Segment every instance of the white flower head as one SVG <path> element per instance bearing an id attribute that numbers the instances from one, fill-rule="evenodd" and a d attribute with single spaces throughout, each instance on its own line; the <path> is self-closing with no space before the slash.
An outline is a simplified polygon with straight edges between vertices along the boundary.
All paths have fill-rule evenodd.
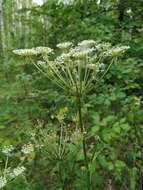
<path id="1" fill-rule="evenodd" d="M 75 2 L 75 0 L 58 0 L 58 4 L 71 5 L 73 5 Z"/>
<path id="2" fill-rule="evenodd" d="M 131 47 L 127 46 L 121 46 L 119 47 L 114 47 L 108 50 L 106 53 L 107 56 L 116 56 L 121 54 L 122 53 L 123 53 Z"/>
<path id="3" fill-rule="evenodd" d="M 9 155 L 14 149 L 13 145 L 8 145 L 10 146 L 4 146 L 2 150 L 2 153 L 6 154 L 4 155 Z"/>
<path id="4" fill-rule="evenodd" d="M 49 54 L 53 53 L 53 49 L 52 49 L 48 47 L 39 46 L 41 47 L 36 47 L 35 49 L 37 52 L 37 54 Z"/>
<path id="5" fill-rule="evenodd" d="M 34 151 L 34 149 L 33 144 L 29 143 L 30 144 L 26 144 L 22 147 L 21 152 L 25 154 L 29 154 Z"/>
<path id="6" fill-rule="evenodd" d="M 95 45 L 96 42 L 93 40 L 83 40 L 82 42 L 78 43 L 78 46 L 85 48 L 92 47 L 94 45 Z"/>
<path id="7" fill-rule="evenodd" d="M 103 72 L 106 68 L 104 64 L 103 64 L 105 60 L 109 55 L 111 59 L 117 56 L 120 56 L 120 54 L 129 48 L 128 46 L 114 47 L 109 43 L 98 43 L 91 39 L 89 40 L 84 40 L 77 44 L 76 46 L 70 42 L 65 42 L 57 44 L 57 46 L 61 51 L 56 52 L 57 48 L 55 51 L 55 55 L 50 57 L 47 55 L 53 53 L 52 49 L 48 47 L 37 47 L 31 50 L 35 50 L 37 55 L 43 55 L 38 57 L 38 61 L 40 57 L 42 60 L 37 62 L 37 69 L 44 74 L 47 74 L 48 78 L 56 84 L 61 88 L 69 92 L 73 95 L 75 95 L 76 91 L 81 94 L 90 91 L 93 87 L 92 80 L 96 79 L 98 72 Z M 21 153 L 28 154 L 34 151 L 35 146 L 31 144 L 27 144 L 22 147 Z M 111 66 L 107 67 L 107 72 L 110 67 Z"/>
<path id="8" fill-rule="evenodd" d="M 26 169 L 24 166 L 19 166 L 15 168 L 14 168 L 10 175 L 11 175 L 11 178 L 14 178 L 22 174 Z"/>
<path id="9" fill-rule="evenodd" d="M 7 168 L 5 172 L 5 176 L 6 176 L 8 180 L 11 180 L 22 174 L 26 169 L 24 166 L 17 166 L 17 167 L 13 169 L 9 167 L 10 168 Z"/>
<path id="10" fill-rule="evenodd" d="M 42 54 L 49 54 L 53 52 L 53 49 L 52 49 L 48 47 L 45 47 L 41 46 L 39 47 L 28 49 L 21 49 L 13 50 L 13 53 L 17 55 L 24 56 L 32 56 Z"/>
<path id="11" fill-rule="evenodd" d="M 111 47 L 111 44 L 109 43 L 96 43 L 96 45 L 95 46 L 98 51 L 102 51 L 107 50 Z"/>
<path id="12" fill-rule="evenodd" d="M 64 63 L 64 61 L 69 60 L 71 56 L 70 53 L 62 53 L 61 55 L 57 57 L 55 61 L 58 63 Z"/>
<path id="13" fill-rule="evenodd" d="M 72 42 L 65 42 L 57 44 L 57 47 L 61 49 L 67 49 L 71 47 L 72 46 Z"/>
<path id="14" fill-rule="evenodd" d="M 6 178 L 1 176 L 0 179 L 0 189 L 4 187 L 7 183 L 7 182 Z"/>
<path id="15" fill-rule="evenodd" d="M 39 53 L 34 49 L 36 48 L 32 48 L 30 49 L 21 49 L 13 50 L 13 53 L 17 55 L 24 56 L 31 56 L 36 55 Z"/>
<path id="16" fill-rule="evenodd" d="M 72 48 L 70 52 L 71 56 L 75 57 L 76 58 L 82 58 L 86 57 L 90 54 L 96 49 L 94 48 L 83 48 L 85 49 L 81 48 L 77 48 L 77 47 L 73 49 Z"/>

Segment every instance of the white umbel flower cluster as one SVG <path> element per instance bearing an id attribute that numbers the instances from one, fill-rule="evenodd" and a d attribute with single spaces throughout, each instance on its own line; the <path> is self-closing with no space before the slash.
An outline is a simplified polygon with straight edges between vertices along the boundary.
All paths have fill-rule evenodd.
<path id="1" fill-rule="evenodd" d="M 6 178 L 4 177 L 0 177 L 0 189 L 6 186 L 7 182 Z"/>
<path id="2" fill-rule="evenodd" d="M 47 47 L 40 47 L 34 48 L 40 55 L 41 61 L 47 62 L 44 64 L 41 62 L 35 63 L 37 68 L 52 81 L 58 85 L 61 88 L 69 92 L 73 95 L 77 94 L 77 92 L 81 94 L 83 93 L 87 93 L 94 87 L 93 83 L 99 81 L 108 71 L 113 61 L 116 61 L 118 56 L 125 52 L 129 47 L 127 46 L 121 46 L 117 47 L 117 46 L 113 47 L 110 43 L 98 43 L 94 40 L 90 39 L 91 40 L 84 40 L 76 45 L 72 44 L 72 42 L 65 42 L 57 44 L 57 47 L 62 50 L 60 55 L 56 56 L 57 55 L 49 57 L 52 52 L 53 54 L 53 50 Z M 23 147 L 22 152 L 27 154 L 33 150 L 33 146 L 29 145 Z M 111 60 L 110 64 L 103 64 L 107 58 Z M 49 55 L 45 55 L 46 51 Z"/>
<path id="3" fill-rule="evenodd" d="M 88 56 L 94 51 L 95 51 L 95 48 L 82 47 L 78 46 L 74 48 L 71 48 L 68 53 L 63 53 L 59 56 L 56 58 L 56 61 L 60 63 L 64 63 L 63 62 L 68 60 L 69 59 L 73 58 L 78 59 L 84 58 Z"/>
<path id="4" fill-rule="evenodd" d="M 72 5 L 77 1 L 73 0 L 58 0 L 58 4 L 71 5 Z"/>
<path id="5" fill-rule="evenodd" d="M 78 47 L 73 49 L 68 53 L 70 53 L 72 57 L 79 58 L 79 59 L 82 58 L 86 57 L 92 53 L 95 49 L 93 48 L 80 48 Z"/>
<path id="6" fill-rule="evenodd" d="M 7 146 L 4 146 L 2 150 L 2 153 L 6 154 L 4 155 L 9 155 L 14 149 L 15 148 L 11 145 Z"/>
<path id="7" fill-rule="evenodd" d="M 34 147 L 33 144 L 30 143 L 28 144 L 23 145 L 22 150 L 21 148 L 21 152 L 25 154 L 29 154 L 34 151 Z"/>
<path id="8" fill-rule="evenodd" d="M 53 51 L 54 50 L 48 47 L 44 47 L 42 46 L 40 47 L 36 47 L 35 49 L 37 52 L 37 54 L 51 54 Z"/>
<path id="9" fill-rule="evenodd" d="M 7 183 L 14 179 L 20 175 L 21 175 L 25 172 L 26 168 L 23 166 L 17 166 L 16 168 L 12 169 L 10 167 L 6 169 L 5 168 L 4 175 L 5 176 L 1 176 L 0 179 L 0 189 L 7 185 Z"/>
<path id="10" fill-rule="evenodd" d="M 38 54 L 36 50 L 33 48 L 31 49 L 21 49 L 13 50 L 13 53 L 17 55 L 24 56 L 28 56 L 37 55 Z"/>
<path id="11" fill-rule="evenodd" d="M 70 42 L 65 42 L 57 44 L 57 47 L 61 49 L 66 49 L 71 47 L 72 45 L 72 43 Z"/>
<path id="12" fill-rule="evenodd" d="M 78 45 L 79 47 L 88 48 L 93 46 L 93 44 L 94 46 L 96 42 L 93 40 L 83 40 L 82 42 L 78 43 Z"/>
<path id="13" fill-rule="evenodd" d="M 96 43 L 95 46 L 96 50 L 99 51 L 106 51 L 110 49 L 111 48 L 111 44 L 109 43 Z"/>
<path id="14" fill-rule="evenodd" d="M 10 173 L 10 177 L 13 178 L 15 178 L 20 175 L 24 173 L 23 172 L 27 169 L 23 166 L 19 166 L 15 168 L 14 168 L 12 172 Z"/>
<path id="15" fill-rule="evenodd" d="M 21 49 L 13 50 L 13 53 L 17 55 L 23 56 L 27 57 L 26 56 L 28 57 L 29 56 L 34 56 L 42 54 L 51 54 L 53 51 L 51 48 L 47 47 L 40 46 L 42 47 L 38 47 L 29 49 Z"/>
<path id="16" fill-rule="evenodd" d="M 56 62 L 59 63 L 65 63 L 63 62 L 67 60 L 71 57 L 70 53 L 62 53 L 62 55 L 61 55 L 56 58 Z"/>
<path id="17" fill-rule="evenodd" d="M 131 47 L 127 46 L 121 46 L 119 47 L 114 47 L 109 49 L 106 53 L 107 56 L 116 56 L 123 53 Z"/>

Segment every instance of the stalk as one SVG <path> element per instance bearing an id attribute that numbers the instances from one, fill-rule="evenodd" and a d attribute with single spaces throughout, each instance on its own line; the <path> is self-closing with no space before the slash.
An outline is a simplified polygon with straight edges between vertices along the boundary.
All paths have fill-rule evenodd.
<path id="1" fill-rule="evenodd" d="M 87 183 L 87 190 L 88 190 L 92 189 L 90 187 L 90 173 L 88 161 L 87 154 L 86 142 L 85 137 L 85 132 L 83 122 L 82 113 L 81 96 L 79 95 L 77 95 L 77 103 L 78 111 L 79 125 L 81 132 L 83 135 L 82 145 L 83 147 L 84 160 L 87 173 L 87 179 L 86 177 Z"/>
<path id="2" fill-rule="evenodd" d="M 63 190 L 65 190 L 65 185 L 64 180 L 62 176 L 62 172 L 61 161 L 59 160 L 58 164 L 59 174 L 59 178 L 61 183 L 62 189 Z"/>

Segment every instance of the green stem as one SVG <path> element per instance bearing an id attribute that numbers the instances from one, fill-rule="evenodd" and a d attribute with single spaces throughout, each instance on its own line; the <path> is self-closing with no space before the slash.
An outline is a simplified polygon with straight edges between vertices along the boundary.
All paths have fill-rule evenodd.
<path id="1" fill-rule="evenodd" d="M 88 190 L 92 189 L 90 187 L 90 173 L 88 161 L 87 154 L 86 142 L 85 137 L 85 132 L 83 122 L 82 116 L 82 112 L 81 107 L 82 109 L 81 102 L 81 96 L 79 95 L 77 95 L 77 99 L 78 113 L 79 121 L 79 125 L 81 132 L 83 135 L 82 145 L 83 147 L 84 160 L 87 173 L 87 190 Z"/>
<path id="2" fill-rule="evenodd" d="M 6 172 L 8 165 L 9 158 L 7 154 L 5 165 L 4 170 L 4 177 L 6 177 Z"/>
<path id="3" fill-rule="evenodd" d="M 61 160 L 60 160 L 58 164 L 59 174 L 59 178 L 61 183 L 62 189 L 63 190 L 65 190 L 65 186 L 63 176 L 62 178 L 62 173 Z"/>

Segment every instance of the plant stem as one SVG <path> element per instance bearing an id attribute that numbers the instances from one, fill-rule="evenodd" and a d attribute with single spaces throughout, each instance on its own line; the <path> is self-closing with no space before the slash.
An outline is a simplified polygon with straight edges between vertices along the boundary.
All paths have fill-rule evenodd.
<path id="1" fill-rule="evenodd" d="M 80 129 L 82 134 L 83 134 L 83 138 L 82 143 L 83 149 L 84 159 L 85 165 L 87 172 L 87 190 L 88 190 L 92 189 L 90 187 L 90 173 L 88 161 L 87 154 L 86 143 L 85 136 L 85 132 L 83 122 L 82 115 L 82 111 L 81 107 L 82 109 L 81 102 L 81 96 L 79 95 L 77 95 L 77 102 L 78 110 L 79 124 Z"/>
<path id="2" fill-rule="evenodd" d="M 6 170 L 8 166 L 9 156 L 7 155 L 5 164 L 4 171 L 4 178 L 6 175 Z"/>
<path id="3" fill-rule="evenodd" d="M 62 186 L 62 190 L 65 190 L 65 185 L 64 180 L 62 176 L 62 170 L 61 163 L 61 159 L 58 163 L 59 174 L 59 178 Z"/>

